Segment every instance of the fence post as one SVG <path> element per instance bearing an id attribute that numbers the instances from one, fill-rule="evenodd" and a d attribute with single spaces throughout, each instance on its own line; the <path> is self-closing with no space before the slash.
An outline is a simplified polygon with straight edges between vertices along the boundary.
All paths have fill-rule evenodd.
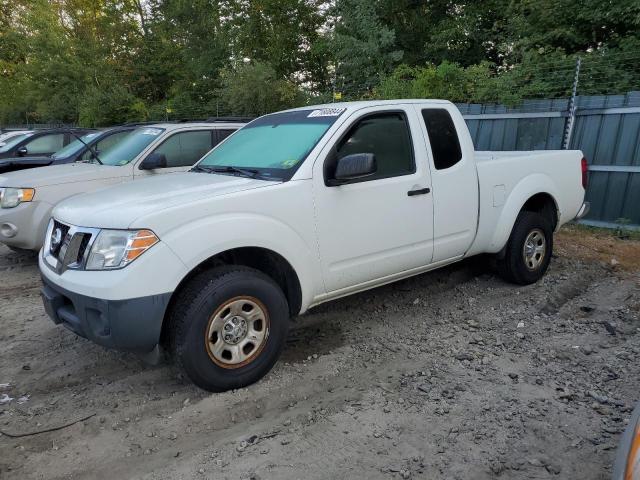
<path id="1" fill-rule="evenodd" d="M 576 102 L 577 91 L 581 64 L 581 59 L 578 55 L 577 59 L 571 97 L 569 103 L 569 116 L 566 124 L 562 148 L 567 150 L 570 146 L 575 121 L 577 107 Z"/>

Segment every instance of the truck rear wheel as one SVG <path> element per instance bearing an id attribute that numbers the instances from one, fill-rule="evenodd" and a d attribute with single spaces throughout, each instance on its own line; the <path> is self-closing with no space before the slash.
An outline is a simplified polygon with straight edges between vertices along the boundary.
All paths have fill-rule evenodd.
<path id="1" fill-rule="evenodd" d="M 258 270 L 241 266 L 224 266 L 203 273 L 193 278 L 180 292 L 168 320 L 168 338 L 169 348 L 179 366 L 196 385 L 208 391 L 217 392 L 244 387 L 256 382 L 269 372 L 277 360 L 284 345 L 289 325 L 289 311 L 287 301 L 279 286 L 270 278 Z"/>
<path id="2" fill-rule="evenodd" d="M 551 227 L 544 217 L 535 212 L 522 211 L 518 216 L 506 247 L 504 258 L 498 261 L 498 267 L 501 275 L 508 281 L 522 285 L 532 284 L 539 280 L 545 273 L 549 265 L 553 247 L 553 232 Z"/>

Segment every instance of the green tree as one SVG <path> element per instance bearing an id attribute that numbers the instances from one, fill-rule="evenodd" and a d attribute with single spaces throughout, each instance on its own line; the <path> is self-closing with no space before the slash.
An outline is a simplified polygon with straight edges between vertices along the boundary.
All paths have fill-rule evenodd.
<path id="1" fill-rule="evenodd" d="M 500 79 L 493 74 L 492 65 L 487 62 L 465 68 L 457 64 L 445 61 L 439 65 L 427 65 L 423 67 L 411 67 L 403 64 L 397 68 L 381 82 L 375 91 L 375 97 L 384 99 L 401 98 L 442 98 L 457 102 L 488 102 L 503 101 L 512 102 L 513 99 L 503 94 L 503 90 L 498 88 Z"/>
<path id="2" fill-rule="evenodd" d="M 392 71 L 402 58 L 403 52 L 397 48 L 395 32 L 383 23 L 377 10 L 378 2 L 367 0 L 336 0 L 335 6 L 331 10 L 330 14 L 334 17 L 335 22 L 329 42 L 336 75 L 336 89 L 352 97 L 359 97 L 378 84 L 383 76 Z"/>
<path id="3" fill-rule="evenodd" d="M 224 70 L 221 75 L 222 81 L 221 98 L 226 106 L 226 111 L 238 115 L 260 115 L 275 111 L 302 105 L 305 103 L 305 98 L 301 91 L 296 84 L 278 75 L 273 67 L 265 63 L 256 62 L 252 64 L 242 64 L 233 70 L 229 69 Z"/>
<path id="4" fill-rule="evenodd" d="M 237 0 L 226 2 L 226 14 L 230 20 L 232 55 L 233 62 L 255 61 L 270 64 L 278 75 L 286 77 L 299 84 L 310 83 L 317 85 L 326 85 L 328 81 L 326 66 L 326 56 L 323 51 L 316 48 L 317 43 L 321 40 L 321 29 L 325 21 L 323 13 L 327 0 Z"/>
<path id="5" fill-rule="evenodd" d="M 569 54 L 621 47 L 628 37 L 640 37 L 640 3 L 636 0 L 620 0 L 605 2 L 598 0 L 570 0 L 566 1 L 548 0 L 522 0 L 510 4 L 507 14 L 511 20 L 507 27 L 509 42 L 507 46 L 512 53 L 503 52 L 514 61 L 518 61 L 526 52 L 535 51 L 541 54 L 559 51 Z"/>
<path id="6" fill-rule="evenodd" d="M 417 1 L 413 0 L 380 0 L 379 5 L 380 18 L 383 24 L 395 33 L 396 45 L 403 53 L 403 62 L 412 65 L 449 61 L 466 67 L 484 61 L 499 63 L 498 49 L 504 41 L 504 26 L 507 21 L 506 12 L 510 0 L 485 0 L 481 2 L 463 2 L 448 0 Z"/>

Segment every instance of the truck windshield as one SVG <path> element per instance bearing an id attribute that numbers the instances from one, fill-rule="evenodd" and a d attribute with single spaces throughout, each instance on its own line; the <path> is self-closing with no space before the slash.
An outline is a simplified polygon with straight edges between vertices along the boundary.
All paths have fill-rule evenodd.
<path id="1" fill-rule="evenodd" d="M 231 174 L 235 175 L 250 172 L 263 178 L 273 177 L 284 180 L 289 179 L 329 128 L 344 111 L 344 108 L 325 108 L 327 109 L 303 110 L 278 113 L 261 117 L 239 130 L 204 157 L 195 168 L 196 171 Z"/>
<path id="2" fill-rule="evenodd" d="M 8 151 L 23 140 L 28 137 L 34 134 L 32 133 L 24 133 L 26 134 L 19 135 L 9 139 L 5 145 L 1 147 L 0 148 L 0 153 L 3 153 Z"/>
<path id="3" fill-rule="evenodd" d="M 133 131 L 124 138 L 103 152 L 100 152 L 100 159 L 103 165 L 119 166 L 126 165 L 136 158 L 142 151 L 162 133 L 165 129 L 153 127 L 142 127 Z"/>
<path id="4" fill-rule="evenodd" d="M 51 158 L 65 158 L 70 156 L 76 153 L 86 146 L 84 144 L 90 145 L 90 141 L 102 133 L 100 132 L 93 132 L 80 137 L 82 141 L 76 138 L 75 140 L 53 154 Z"/>

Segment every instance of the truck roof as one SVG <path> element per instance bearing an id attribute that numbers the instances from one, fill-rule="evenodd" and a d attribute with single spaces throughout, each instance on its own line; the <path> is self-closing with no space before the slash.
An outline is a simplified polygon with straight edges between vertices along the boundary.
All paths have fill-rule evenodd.
<path id="1" fill-rule="evenodd" d="M 328 108 L 343 108 L 353 110 L 369 107 L 376 106 L 408 104 L 433 104 L 435 105 L 452 104 L 449 100 L 429 99 L 395 99 L 393 100 L 374 100 L 360 101 L 340 102 L 312 105 L 300 107 L 288 110 L 291 111 Z"/>
<path id="2" fill-rule="evenodd" d="M 136 128 L 161 128 L 167 131 L 192 127 L 201 127 L 224 128 L 240 128 L 245 124 L 233 121 L 227 122 L 221 122 L 217 121 L 215 122 L 181 122 L 177 123 L 173 122 L 163 123 L 162 122 L 149 124 L 140 125 Z"/>

